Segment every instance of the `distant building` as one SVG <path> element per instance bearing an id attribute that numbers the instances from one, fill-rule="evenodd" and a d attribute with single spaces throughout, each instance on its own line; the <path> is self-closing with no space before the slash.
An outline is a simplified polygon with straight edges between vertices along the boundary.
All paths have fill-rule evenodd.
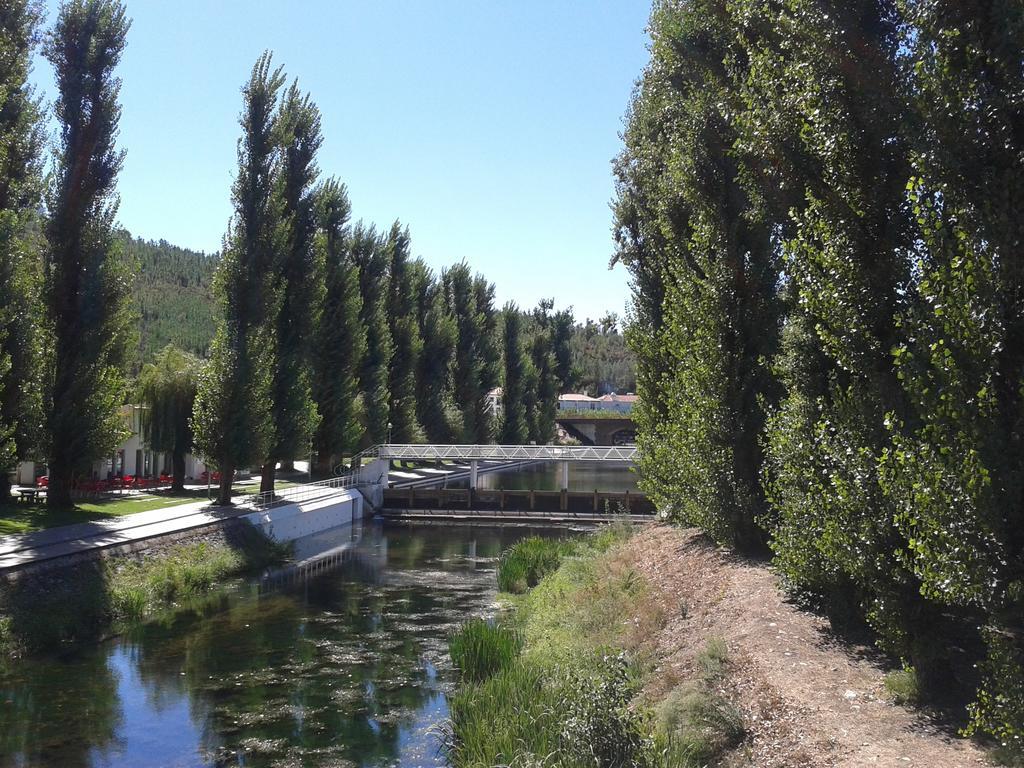
<path id="1" fill-rule="evenodd" d="M 569 393 L 559 396 L 558 409 L 562 411 L 577 411 L 581 412 L 592 411 L 621 413 L 626 414 L 630 413 L 637 399 L 636 395 L 632 394 L 622 395 L 610 394 L 597 398 L 591 397 L 585 394 L 573 393 Z"/>
<path id="2" fill-rule="evenodd" d="M 503 408 L 503 387 L 496 387 L 489 391 L 486 396 L 486 400 L 485 404 L 488 411 L 492 416 L 496 416 L 502 412 Z"/>
<path id="3" fill-rule="evenodd" d="M 170 453 L 153 451 L 145 444 L 142 427 L 142 416 L 145 406 L 139 405 L 124 405 L 119 411 L 131 434 L 115 451 L 110 457 L 94 462 L 92 468 L 92 478 L 102 480 L 118 476 L 157 477 L 163 473 L 170 474 L 172 470 L 172 458 Z M 36 477 L 47 474 L 45 464 L 28 461 L 19 463 L 11 478 L 15 484 L 34 485 Z M 200 458 L 186 453 L 185 462 L 185 478 L 198 479 L 207 468 Z"/>

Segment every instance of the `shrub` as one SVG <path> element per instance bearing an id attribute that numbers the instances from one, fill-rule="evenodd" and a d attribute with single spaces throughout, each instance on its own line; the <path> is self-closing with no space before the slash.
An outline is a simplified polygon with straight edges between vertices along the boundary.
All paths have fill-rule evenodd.
<path id="1" fill-rule="evenodd" d="M 629 706 L 637 687 L 630 678 L 628 662 L 624 654 L 603 657 L 593 670 L 571 670 L 562 686 L 559 713 L 562 724 L 560 737 L 562 764 L 600 766 L 610 768 L 623 768 L 646 764 L 653 751 L 653 743 L 646 735 L 646 723 L 642 715 Z"/>
<path id="2" fill-rule="evenodd" d="M 499 671 L 508 667 L 518 656 L 522 647 L 521 636 L 515 630 L 481 619 L 473 619 L 464 623 L 449 639 L 449 651 L 452 661 L 459 670 L 463 681 L 481 682 L 489 678 Z"/>

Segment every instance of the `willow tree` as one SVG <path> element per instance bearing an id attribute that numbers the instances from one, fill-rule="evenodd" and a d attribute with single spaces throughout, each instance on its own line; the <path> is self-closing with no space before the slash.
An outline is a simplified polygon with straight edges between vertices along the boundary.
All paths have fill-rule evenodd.
<path id="1" fill-rule="evenodd" d="M 169 344 L 155 356 L 154 362 L 144 365 L 139 377 L 139 389 L 143 406 L 142 425 L 146 442 L 152 450 L 170 453 L 172 458 L 172 492 L 183 492 L 186 468 L 184 456 L 193 450 L 194 438 L 191 422 L 202 364 L 201 359 Z"/>
<path id="2" fill-rule="evenodd" d="M 331 178 L 319 188 L 317 205 L 319 228 L 318 243 L 325 265 L 325 292 L 323 308 L 315 334 L 315 354 L 313 358 L 313 393 L 321 419 L 313 439 L 318 474 L 330 475 L 343 454 L 355 452 L 362 434 L 359 377 L 366 348 L 366 333 L 360 321 L 361 300 L 358 270 L 350 254 L 351 243 L 348 222 L 351 209 L 345 187 Z"/>
<path id="3" fill-rule="evenodd" d="M 274 263 L 274 291 L 280 297 L 275 314 L 270 318 L 275 336 L 276 355 L 271 392 L 271 415 L 273 438 L 262 468 L 261 492 L 273 492 L 276 466 L 279 461 L 310 455 L 312 436 L 319 419 L 312 391 L 313 331 L 318 326 L 324 291 L 322 254 L 315 246 L 316 228 L 315 185 L 318 174 L 316 155 L 322 143 L 319 110 L 307 95 L 302 95 L 294 82 L 284 95 L 277 118 L 277 133 L 280 149 L 281 237 L 284 243 Z"/>
<path id="4" fill-rule="evenodd" d="M 217 503 L 230 504 L 234 470 L 265 460 L 275 436 L 272 419 L 272 387 L 277 345 L 272 320 L 277 317 L 278 298 L 274 289 L 278 254 L 284 250 L 281 222 L 282 213 L 275 114 L 284 78 L 280 68 L 272 69 L 270 53 L 264 53 L 255 64 L 243 92 L 244 107 L 239 121 L 243 132 L 238 144 L 238 169 L 232 189 L 234 212 L 224 244 L 223 255 L 214 283 L 221 316 L 208 365 L 201 378 L 193 420 L 198 451 L 222 473 Z"/>
<path id="5" fill-rule="evenodd" d="M 122 4 L 113 0 L 71 0 L 60 7 L 54 28 L 45 41 L 45 55 L 54 67 L 57 81 L 56 114 L 59 127 L 58 149 L 48 195 L 49 220 L 46 229 L 45 291 L 48 320 L 53 337 L 48 393 L 49 481 L 48 503 L 54 507 L 70 507 L 73 479 L 96 460 L 111 453 L 127 432 L 119 411 L 127 390 L 125 369 L 132 356 L 131 272 L 116 243 L 113 227 L 117 209 L 116 179 L 124 157 L 115 145 L 121 111 L 117 100 L 121 81 L 113 74 L 124 49 L 129 23 Z"/>
<path id="6" fill-rule="evenodd" d="M 28 82 L 32 51 L 39 21 L 39 8 L 26 0 L 9 3 L 0 17 L 0 58 L 5 64 L 0 70 L 0 93 L 4 94 L 4 107 L 0 112 L 0 500 L 9 496 L 9 474 L 21 459 L 30 458 L 37 448 L 41 422 L 39 306 L 40 277 L 38 243 L 31 233 L 42 192 L 40 161 L 42 136 L 38 103 Z"/>

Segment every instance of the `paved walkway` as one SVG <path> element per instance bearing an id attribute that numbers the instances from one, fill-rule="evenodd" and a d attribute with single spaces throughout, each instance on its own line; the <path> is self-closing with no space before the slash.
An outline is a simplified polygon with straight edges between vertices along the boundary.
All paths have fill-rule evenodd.
<path id="1" fill-rule="evenodd" d="M 145 539 L 199 527 L 251 513 L 252 509 L 246 506 L 218 507 L 205 500 L 125 515 L 107 520 L 86 522 L 52 528 L 25 534 L 16 534 L 0 537 L 0 572 L 30 563 L 131 543 Z M 234 500 L 240 504 L 247 497 L 241 496 Z"/>

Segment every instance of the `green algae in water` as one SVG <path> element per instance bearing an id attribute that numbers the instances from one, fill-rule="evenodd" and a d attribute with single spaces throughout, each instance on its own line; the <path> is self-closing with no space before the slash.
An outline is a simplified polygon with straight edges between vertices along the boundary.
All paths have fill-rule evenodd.
<path id="1" fill-rule="evenodd" d="M 139 626 L 116 640 L 62 658 L 32 659 L 6 671 L 0 681 L 0 765 L 125 767 L 170 766 L 444 766 L 436 731 L 447 715 L 446 693 L 453 689 L 457 675 L 447 655 L 446 638 L 466 619 L 488 613 L 494 601 L 494 564 L 502 549 L 534 531 L 527 529 L 443 527 L 366 528 L 354 559 L 341 568 L 275 593 L 259 596 L 254 589 L 233 589 L 211 598 L 201 610 L 179 612 Z"/>

